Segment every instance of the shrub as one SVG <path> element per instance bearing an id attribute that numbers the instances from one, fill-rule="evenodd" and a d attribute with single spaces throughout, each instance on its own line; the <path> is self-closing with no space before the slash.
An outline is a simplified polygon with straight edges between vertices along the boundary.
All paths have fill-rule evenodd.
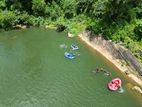
<path id="1" fill-rule="evenodd" d="M 6 30 L 10 29 L 11 28 L 15 25 L 17 20 L 16 21 L 17 18 L 15 13 L 11 11 L 4 11 L 0 13 L 0 27 L 5 29 Z"/>
<path id="2" fill-rule="evenodd" d="M 137 36 L 139 42 L 142 38 L 142 24 L 137 24 L 139 25 L 136 25 L 134 29 L 134 32 Z"/>

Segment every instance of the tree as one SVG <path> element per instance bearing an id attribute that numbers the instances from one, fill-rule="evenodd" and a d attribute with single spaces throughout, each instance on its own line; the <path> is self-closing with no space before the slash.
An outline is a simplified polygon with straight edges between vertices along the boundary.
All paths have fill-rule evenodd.
<path id="1" fill-rule="evenodd" d="M 60 6 L 63 10 L 64 14 L 63 12 L 64 15 L 64 18 L 70 19 L 74 17 L 76 14 L 76 0 L 61 0 L 60 5 Z"/>
<path id="2" fill-rule="evenodd" d="M 39 16 L 37 15 L 41 16 L 44 16 L 45 14 L 45 10 L 46 4 L 44 0 L 32 0 L 32 4 L 34 4 L 32 6 L 33 14 Z"/>
<path id="3" fill-rule="evenodd" d="M 0 9 L 4 10 L 6 6 L 5 2 L 2 0 L 0 0 Z"/>
<path id="4" fill-rule="evenodd" d="M 77 3 L 77 9 L 76 10 L 77 14 L 83 14 L 81 13 L 91 15 L 93 11 L 92 12 L 93 8 L 94 0 L 79 0 Z"/>
<path id="5" fill-rule="evenodd" d="M 27 13 L 32 13 L 32 0 L 18 0 L 19 3 L 20 1 L 21 7 L 21 11 L 24 11 L 22 10 L 29 12 Z"/>

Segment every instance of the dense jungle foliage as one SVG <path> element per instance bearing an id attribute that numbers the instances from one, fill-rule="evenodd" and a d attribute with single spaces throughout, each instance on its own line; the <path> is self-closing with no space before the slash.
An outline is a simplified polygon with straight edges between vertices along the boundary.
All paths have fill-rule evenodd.
<path id="1" fill-rule="evenodd" d="M 18 24 L 30 26 L 41 26 L 56 27 L 60 30 L 64 29 L 72 33 L 77 34 L 87 29 L 93 31 L 97 34 L 101 34 L 107 39 L 111 39 L 111 40 L 122 44 L 131 50 L 141 63 L 142 63 L 142 0 L 0 0 L 0 28 L 2 28 L 6 30 L 12 29 L 14 26 Z"/>

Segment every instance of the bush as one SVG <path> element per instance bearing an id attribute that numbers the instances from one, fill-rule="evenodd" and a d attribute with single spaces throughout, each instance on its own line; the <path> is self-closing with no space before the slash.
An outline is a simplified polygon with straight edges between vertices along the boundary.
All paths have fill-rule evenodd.
<path id="1" fill-rule="evenodd" d="M 134 29 L 134 33 L 136 34 L 138 39 L 136 40 L 140 41 L 142 38 L 142 24 L 137 24 L 139 25 L 136 25 Z"/>
<path id="2" fill-rule="evenodd" d="M 29 21 L 30 18 L 30 15 L 26 12 L 21 13 L 19 12 L 15 12 L 17 13 L 18 23 L 17 21 L 18 24 L 31 25 L 30 23 L 30 19 Z"/>
<path id="3" fill-rule="evenodd" d="M 0 13 L 0 27 L 5 29 L 6 30 L 7 30 L 13 27 L 17 22 L 16 18 L 17 20 L 17 18 L 15 13 L 11 11 L 4 11 Z"/>
<path id="4" fill-rule="evenodd" d="M 36 26 L 40 26 L 44 25 L 45 21 L 44 18 L 39 16 L 40 17 L 36 17 L 31 15 L 28 22 L 29 22 L 30 25 Z"/>

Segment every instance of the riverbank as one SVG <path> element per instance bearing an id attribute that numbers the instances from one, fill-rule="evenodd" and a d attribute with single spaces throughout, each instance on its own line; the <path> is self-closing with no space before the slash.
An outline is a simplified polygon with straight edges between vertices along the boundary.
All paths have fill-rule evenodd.
<path id="1" fill-rule="evenodd" d="M 142 84 L 142 80 L 137 76 L 139 75 L 134 74 L 132 70 L 121 61 L 121 59 L 116 58 L 112 53 L 105 48 L 106 41 L 105 40 L 103 41 L 101 37 L 97 37 L 98 40 L 94 40 L 97 38 L 92 38 L 92 40 L 90 40 L 90 38 L 86 32 L 84 32 L 78 35 L 81 39 L 83 41 L 89 45 L 91 47 L 96 50 L 111 62 L 121 71 L 123 72 L 121 73 L 125 73 L 127 77 L 131 79 L 137 83 L 141 88 Z M 104 44 L 100 45 L 98 44 L 100 43 L 96 43 L 100 40 L 102 40 Z M 107 41 L 110 42 L 112 41 Z"/>

